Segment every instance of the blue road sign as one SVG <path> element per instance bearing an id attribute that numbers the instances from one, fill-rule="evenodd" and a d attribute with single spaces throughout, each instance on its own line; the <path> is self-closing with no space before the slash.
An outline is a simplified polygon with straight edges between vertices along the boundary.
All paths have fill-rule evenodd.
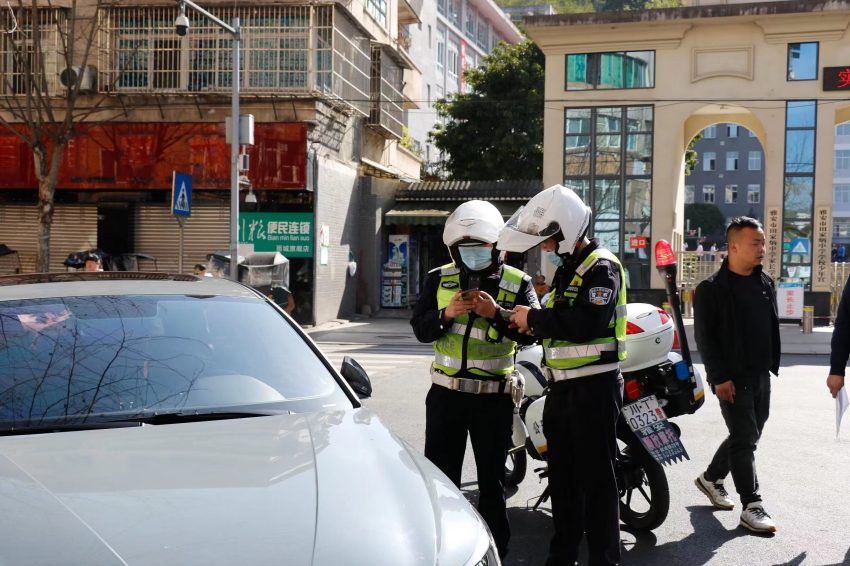
<path id="1" fill-rule="evenodd" d="M 176 216 L 189 217 L 191 213 L 192 183 L 191 175 L 174 171 L 173 174 L 172 197 L 172 215 Z"/>
<path id="2" fill-rule="evenodd" d="M 789 253 L 795 255 L 810 255 L 811 245 L 809 238 L 803 238 L 799 237 L 791 240 L 790 247 Z"/>

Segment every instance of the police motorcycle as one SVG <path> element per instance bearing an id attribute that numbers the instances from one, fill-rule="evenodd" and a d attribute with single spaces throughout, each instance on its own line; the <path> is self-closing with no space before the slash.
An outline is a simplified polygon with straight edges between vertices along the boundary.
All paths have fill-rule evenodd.
<path id="1" fill-rule="evenodd" d="M 688 456 L 680 440 L 680 428 L 667 419 L 694 413 L 704 402 L 703 378 L 691 362 L 675 281 L 675 257 L 668 243 L 661 240 L 656 247 L 656 262 L 666 286 L 671 313 L 651 304 L 633 303 L 627 305 L 627 359 L 620 364 L 624 382 L 624 406 L 617 426 L 619 450 L 615 471 L 620 494 L 620 514 L 622 522 L 635 529 L 650 530 L 662 524 L 669 510 L 669 489 L 663 464 L 671 464 Z M 506 486 L 516 486 L 525 478 L 528 456 L 545 464 L 534 469 L 542 479 L 547 476 L 546 458 L 547 444 L 542 427 L 543 411 L 548 384 L 542 369 L 543 347 L 536 344 L 520 348 L 516 356 L 516 368 L 525 379 L 525 395 L 515 411 L 512 447 L 506 463 Z M 548 499 L 548 490 L 544 490 L 534 507 Z M 680 341 L 681 354 L 672 351 L 676 338 Z"/>

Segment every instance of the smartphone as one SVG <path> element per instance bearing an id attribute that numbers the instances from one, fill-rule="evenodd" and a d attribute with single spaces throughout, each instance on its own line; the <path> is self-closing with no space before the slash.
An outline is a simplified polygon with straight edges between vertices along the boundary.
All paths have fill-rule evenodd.
<path id="1" fill-rule="evenodd" d="M 468 301 L 471 300 L 477 296 L 479 292 L 479 288 L 474 288 L 466 290 L 461 292 L 460 299 L 464 301 Z"/>

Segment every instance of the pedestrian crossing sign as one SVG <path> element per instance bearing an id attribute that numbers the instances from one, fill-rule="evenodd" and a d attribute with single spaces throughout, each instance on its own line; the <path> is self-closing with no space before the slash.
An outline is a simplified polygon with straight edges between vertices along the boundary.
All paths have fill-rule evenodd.
<path id="1" fill-rule="evenodd" d="M 790 244 L 790 249 L 789 253 L 796 255 L 810 255 L 810 240 L 807 238 L 800 238 L 793 238 Z"/>
<path id="2" fill-rule="evenodd" d="M 186 217 L 191 216 L 192 179 L 190 175 L 174 171 L 173 173 L 172 196 L 172 215 Z"/>

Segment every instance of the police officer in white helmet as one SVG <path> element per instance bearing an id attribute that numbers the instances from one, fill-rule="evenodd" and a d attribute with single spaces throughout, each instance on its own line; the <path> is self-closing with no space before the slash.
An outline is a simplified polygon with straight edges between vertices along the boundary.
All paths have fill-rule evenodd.
<path id="1" fill-rule="evenodd" d="M 557 266 L 549 299 L 542 310 L 531 310 L 518 306 L 511 320 L 522 332 L 530 332 L 544 343 L 544 371 L 550 383 L 543 414 L 543 431 L 547 441 L 548 474 L 555 530 L 546 566 L 559 566 L 577 563 L 579 543 L 586 532 L 590 564 L 617 564 L 620 558 L 619 497 L 614 470 L 617 449 L 616 426 L 622 404 L 622 378 L 618 364 L 625 359 L 625 279 L 622 266 L 615 255 L 586 236 L 592 212 L 572 190 L 557 184 L 539 193 L 508 221 L 498 240 L 498 249 L 521 253 L 539 244 L 549 260 Z"/>
<path id="2" fill-rule="evenodd" d="M 461 204 L 447 219 L 442 237 L 454 261 L 429 272 L 410 322 L 419 341 L 434 344 L 435 357 L 431 370 L 433 384 L 426 398 L 426 430 L 425 455 L 459 487 L 468 434 L 471 440 L 478 476 L 479 498 L 478 509 L 490 528 L 501 556 L 506 555 L 510 535 L 504 492 L 505 463 L 510 443 L 514 406 L 522 397 L 519 374 L 513 370 L 516 341 L 531 343 L 534 339 L 511 328 L 507 319 L 516 306 L 538 309 L 539 305 L 530 277 L 518 269 L 503 264 L 494 244 L 505 222 L 496 207 L 486 201 L 474 200 Z"/>

